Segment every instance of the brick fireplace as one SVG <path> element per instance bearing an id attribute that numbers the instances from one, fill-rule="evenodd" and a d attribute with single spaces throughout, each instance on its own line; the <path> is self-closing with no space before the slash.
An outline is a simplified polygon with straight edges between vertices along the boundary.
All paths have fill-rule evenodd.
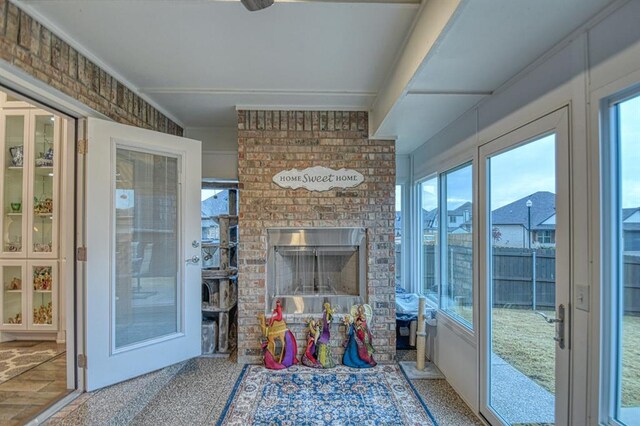
<path id="1" fill-rule="evenodd" d="M 394 141 L 368 139 L 368 118 L 366 112 L 328 111 L 242 111 L 238 112 L 239 173 L 239 226 L 240 232 L 238 258 L 239 278 L 238 301 L 238 363 L 261 363 L 260 329 L 256 318 L 258 314 L 269 310 L 266 285 L 267 281 L 268 228 L 364 228 L 366 232 L 366 300 L 374 309 L 373 330 L 377 361 L 390 362 L 395 355 L 394 221 L 395 217 L 395 148 Z M 314 166 L 356 170 L 364 176 L 364 182 L 353 188 L 316 192 L 301 188 L 295 190 L 282 188 L 272 182 L 272 177 L 283 170 L 302 169 Z M 299 343 L 299 351 L 303 351 L 306 339 L 301 316 L 290 315 L 287 320 Z M 341 359 L 344 331 L 336 318 L 332 327 L 332 340 L 336 359 Z"/>

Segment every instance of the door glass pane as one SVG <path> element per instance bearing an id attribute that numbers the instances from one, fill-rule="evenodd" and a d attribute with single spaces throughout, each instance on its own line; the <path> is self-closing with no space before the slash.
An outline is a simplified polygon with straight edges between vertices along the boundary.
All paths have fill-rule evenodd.
<path id="1" fill-rule="evenodd" d="M 539 313 L 555 318 L 555 243 L 540 243 L 535 240 L 535 234 L 544 231 L 555 235 L 555 135 L 549 135 L 489 158 L 490 226 L 486 238 L 490 243 L 490 280 L 491 310 L 490 333 L 491 358 L 490 369 L 490 405 L 508 424 L 555 423 L 555 358 L 554 325 L 546 322 Z"/>
<path id="2" fill-rule="evenodd" d="M 35 325 L 53 325 L 53 312 L 55 307 L 53 305 L 53 293 L 58 285 L 54 281 L 55 275 L 53 266 L 48 265 L 34 265 L 31 269 L 32 313 L 32 323 Z"/>
<path id="3" fill-rule="evenodd" d="M 34 157 L 33 170 L 34 178 L 33 183 L 34 205 L 33 209 L 32 248 L 34 252 L 51 252 L 53 240 L 54 208 L 55 203 L 53 190 L 54 186 L 54 131 L 55 117 L 51 115 L 35 115 Z"/>
<path id="4" fill-rule="evenodd" d="M 617 407 L 618 419 L 630 426 L 640 424 L 640 178 L 638 174 L 638 164 L 640 164 L 640 97 L 636 97 L 619 104 L 619 162 L 620 168 L 619 179 L 619 210 L 617 215 L 623 223 L 619 227 L 622 238 L 618 251 L 619 279 L 618 285 L 621 311 L 618 333 L 618 401 Z"/>
<path id="5" fill-rule="evenodd" d="M 436 176 L 421 183 L 420 188 L 421 210 L 420 216 L 422 228 L 421 242 L 422 252 L 422 290 L 424 295 L 434 303 L 438 303 L 438 275 L 439 271 L 438 236 L 439 219 L 438 210 L 438 182 Z"/>
<path id="6" fill-rule="evenodd" d="M 24 131 L 25 115 L 15 116 L 7 115 L 4 139 L 4 169 L 4 212 L 5 216 L 3 238 L 3 248 L 4 252 L 18 253 L 23 251 L 22 243 L 22 233 L 23 215 L 24 206 L 23 193 L 24 147 L 25 135 Z"/>
<path id="7" fill-rule="evenodd" d="M 447 270 L 442 275 L 443 280 L 442 285 L 441 308 L 451 314 L 465 325 L 472 328 L 473 318 L 473 250 L 472 227 L 472 168 L 470 164 L 443 174 L 442 185 L 445 191 L 447 207 L 446 239 L 443 243 L 443 255 L 445 259 L 442 266 Z"/>
<path id="8" fill-rule="evenodd" d="M 179 251 L 180 231 L 178 226 L 179 198 L 178 175 L 178 162 L 176 158 L 117 147 L 114 203 L 116 223 L 115 248 L 115 348 L 119 348 L 181 331 L 180 317 L 182 304 L 179 275 Z"/>
<path id="9" fill-rule="evenodd" d="M 395 194 L 396 197 L 395 202 L 395 220 L 394 224 L 395 242 L 395 286 L 402 286 L 402 272 L 401 268 L 402 262 L 402 225 L 403 221 L 402 214 L 402 185 L 396 185 Z"/>
<path id="10" fill-rule="evenodd" d="M 24 319 L 22 310 L 23 308 L 23 299 L 24 295 L 22 279 L 22 266 L 6 265 L 1 267 L 3 283 L 3 303 L 2 310 L 3 314 L 2 325 L 11 325 L 18 326 L 23 324 Z"/>

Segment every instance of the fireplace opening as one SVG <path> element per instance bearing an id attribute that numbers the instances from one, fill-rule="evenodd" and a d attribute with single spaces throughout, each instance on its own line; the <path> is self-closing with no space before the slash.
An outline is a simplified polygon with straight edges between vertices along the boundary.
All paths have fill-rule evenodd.
<path id="1" fill-rule="evenodd" d="M 323 303 L 328 302 L 340 311 L 344 311 L 356 303 L 363 303 L 366 298 L 366 231 L 361 228 L 306 228 L 302 229 L 268 229 L 267 293 L 267 313 L 275 304 L 275 300 L 280 299 L 285 313 L 308 314 L 317 314 L 322 312 Z"/>

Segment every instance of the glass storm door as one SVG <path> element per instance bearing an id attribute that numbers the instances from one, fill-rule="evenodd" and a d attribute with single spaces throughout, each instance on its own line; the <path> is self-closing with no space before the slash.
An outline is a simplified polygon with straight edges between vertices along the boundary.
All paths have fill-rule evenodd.
<path id="1" fill-rule="evenodd" d="M 481 371 L 481 412 L 493 425 L 546 424 L 568 424 L 569 307 L 568 158 L 568 129 L 566 109 L 562 109 L 480 147 L 481 208 L 481 276 L 483 293 Z"/>
<path id="2" fill-rule="evenodd" d="M 200 210 L 201 142 L 94 119 L 88 119 L 88 149 L 86 161 L 86 229 L 87 253 L 86 276 L 86 349 L 87 362 L 86 383 L 89 391 L 121 381 L 200 355 L 201 314 L 200 309 Z"/>

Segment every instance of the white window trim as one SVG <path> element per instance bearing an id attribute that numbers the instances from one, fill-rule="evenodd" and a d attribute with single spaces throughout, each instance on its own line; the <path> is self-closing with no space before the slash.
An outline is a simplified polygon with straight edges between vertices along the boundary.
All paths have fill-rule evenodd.
<path id="1" fill-rule="evenodd" d="M 478 309 L 479 303 L 478 235 L 479 230 L 476 224 L 478 212 L 478 150 L 474 138 L 468 139 L 459 144 L 452 144 L 457 148 L 450 152 L 446 152 L 431 161 L 427 172 L 414 177 L 411 187 L 413 195 L 412 199 L 413 205 L 411 211 L 413 215 L 409 232 L 411 235 L 421 233 L 421 207 L 422 203 L 420 191 L 420 184 L 433 178 L 438 178 L 438 203 L 440 208 L 441 200 L 440 190 L 441 180 L 441 174 L 454 170 L 467 164 L 472 164 L 472 215 L 474 222 L 472 228 L 473 250 L 473 300 L 472 304 L 473 314 L 472 329 L 463 323 L 455 316 L 446 311 L 441 309 L 441 282 L 438 287 L 438 304 L 427 298 L 428 307 L 437 309 L 438 315 L 443 316 L 448 326 L 467 341 L 477 346 L 477 333 L 479 317 Z M 419 294 L 422 294 L 422 275 L 421 242 L 418 238 L 416 242 L 412 240 L 410 257 L 413 261 L 412 276 L 413 290 L 417 289 Z M 456 147 L 463 146 L 462 150 Z M 442 232 L 440 227 L 438 232 Z M 415 166 L 411 167 L 415 170 Z"/>
<path id="2" fill-rule="evenodd" d="M 611 406 L 608 396 L 611 385 L 609 381 L 610 360 L 604 350 L 606 336 L 612 332 L 609 328 L 611 322 L 606 320 L 610 313 L 605 311 L 605 307 L 611 305 L 602 283 L 607 283 L 612 278 L 605 274 L 603 258 L 607 253 L 604 249 L 607 234 L 603 228 L 605 203 L 604 195 L 611 195 L 609 191 L 603 193 L 605 172 L 604 165 L 608 163 L 609 154 L 604 148 L 610 139 L 609 130 L 609 118 L 604 116 L 613 100 L 620 100 L 640 91 L 640 70 L 636 70 L 617 80 L 594 89 L 590 92 L 589 133 L 592 137 L 589 142 L 590 155 L 589 164 L 589 176 L 594 176 L 590 182 L 590 198 L 589 209 L 590 217 L 589 228 L 591 276 L 589 293 L 590 301 L 591 326 L 589 333 L 590 347 L 595 348 L 590 352 L 588 368 L 590 372 L 587 405 L 588 416 L 595 423 L 602 425 L 621 425 L 612 419 L 610 410 Z"/>
<path id="3" fill-rule="evenodd" d="M 600 210 L 600 255 L 601 263 L 599 272 L 600 282 L 600 321 L 602 332 L 600 339 L 600 405 L 599 418 L 600 424 L 611 425 L 624 425 L 616 419 L 618 404 L 620 398 L 618 385 L 621 356 L 618 347 L 618 330 L 623 310 L 619 286 L 621 268 L 619 254 L 622 250 L 620 237 L 622 220 L 619 216 L 621 195 L 619 186 L 620 170 L 618 162 L 619 156 L 618 112 L 615 107 L 626 100 L 640 96 L 640 87 L 635 85 L 613 95 L 602 98 L 597 102 L 600 121 L 599 137 L 600 167 L 600 178 L 599 199 L 601 203 Z M 606 286 L 602 283 L 615 283 L 615 286 Z"/>

